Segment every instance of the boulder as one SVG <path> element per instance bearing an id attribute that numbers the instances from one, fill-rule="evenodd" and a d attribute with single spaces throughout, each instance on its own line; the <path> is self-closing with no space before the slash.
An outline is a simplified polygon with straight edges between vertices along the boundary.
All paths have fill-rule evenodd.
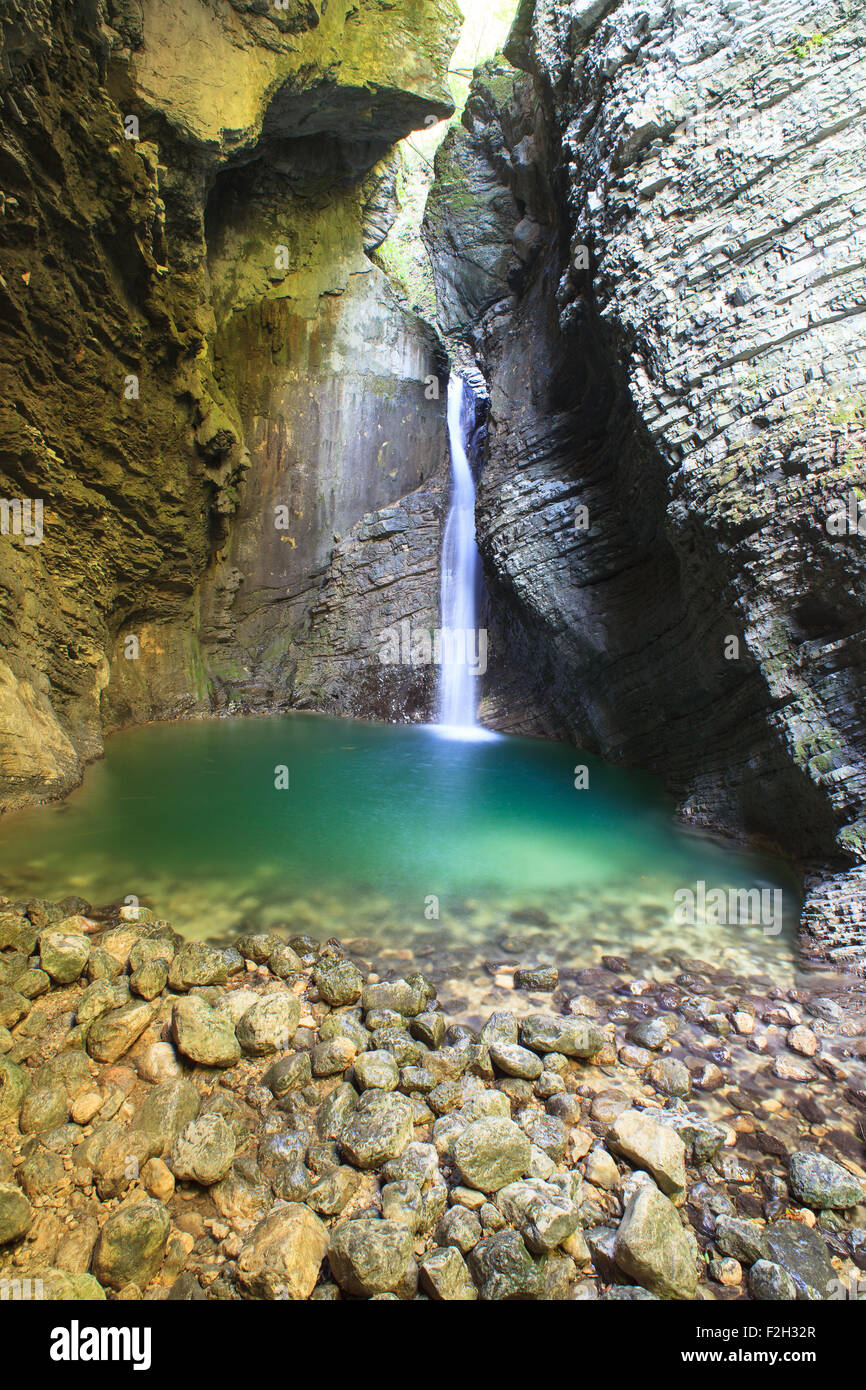
<path id="1" fill-rule="evenodd" d="M 401 1281 L 413 1256 L 413 1235 L 411 1229 L 394 1221 L 361 1219 L 339 1223 L 332 1231 L 329 1261 L 333 1275 L 342 1288 L 353 1295 L 368 1297 L 393 1290 Z"/>
<path id="2" fill-rule="evenodd" d="M 276 1206 L 253 1230 L 242 1247 L 237 1264 L 237 1279 L 240 1289 L 250 1298 L 302 1300 L 309 1298 L 315 1286 L 322 1262 L 329 1249 L 329 1232 L 310 1207 L 292 1202 Z"/>
<path id="3" fill-rule="evenodd" d="M 695 1249 L 684 1229 L 678 1212 L 669 1199 L 654 1186 L 646 1182 L 630 1199 L 616 1234 L 613 1249 L 613 1257 L 618 1267 L 650 1292 L 667 1299 L 694 1299 L 697 1283 Z"/>
<path id="4" fill-rule="evenodd" d="M 348 961 L 326 960 L 317 964 L 313 971 L 313 980 L 318 991 L 324 1001 L 334 1008 L 353 1004 L 360 998 L 364 985 L 364 977 L 355 965 Z"/>
<path id="5" fill-rule="evenodd" d="M 511 1230 L 504 1230 L 488 1236 L 478 1243 L 469 1256 L 469 1267 L 481 1299 L 486 1301 L 527 1300 L 539 1298 L 543 1291 L 543 1276 L 518 1233 Z"/>
<path id="6" fill-rule="evenodd" d="M 27 1233 L 34 1219 L 34 1212 L 29 1200 L 17 1185 L 4 1182 L 0 1184 L 0 1248 L 20 1239 Z"/>
<path id="7" fill-rule="evenodd" d="M 362 1095 L 340 1133 L 340 1146 L 350 1163 L 361 1169 L 373 1169 L 400 1155 L 413 1137 L 414 1113 L 410 1100 L 399 1093 L 373 1090 Z"/>
<path id="8" fill-rule="evenodd" d="M 169 1232 L 170 1223 L 168 1213 L 161 1203 L 150 1197 L 130 1202 L 109 1217 L 102 1229 L 93 1255 L 93 1271 L 100 1284 L 119 1291 L 131 1283 L 143 1290 L 156 1273 L 162 1261 Z"/>
<path id="9" fill-rule="evenodd" d="M 255 1056 L 263 1056 L 287 1049 L 297 1030 L 300 1017 L 300 1001 L 295 995 L 287 993 L 276 993 L 265 996 L 245 1012 L 237 1027 L 237 1039 L 245 1051 Z"/>
<path id="10" fill-rule="evenodd" d="M 235 1154 L 235 1137 L 231 1127 L 221 1115 L 213 1113 L 205 1113 L 186 1125 L 174 1140 L 167 1161 L 168 1165 L 177 1180 L 196 1182 L 204 1186 L 213 1185 L 226 1177 Z"/>
<path id="11" fill-rule="evenodd" d="M 197 996 L 189 996 L 175 1003 L 173 1011 L 173 1027 L 178 1048 L 189 1059 L 202 1065 L 224 1068 L 234 1066 L 241 1057 L 241 1049 L 231 1020 Z"/>
<path id="12" fill-rule="evenodd" d="M 537 1014 L 526 1017 L 520 1025 L 520 1039 L 525 1047 L 542 1054 L 553 1052 L 572 1057 L 587 1058 L 598 1052 L 604 1045 L 605 1037 L 601 1027 L 593 1020 L 581 1016 L 563 1017 Z"/>
<path id="13" fill-rule="evenodd" d="M 682 1197 L 686 1185 L 685 1162 L 685 1147 L 682 1140 L 675 1132 L 658 1123 L 646 1113 L 630 1109 L 618 1114 L 605 1140 L 609 1147 L 637 1166 L 649 1172 L 662 1192 L 669 1196 Z"/>
<path id="14" fill-rule="evenodd" d="M 102 1014 L 91 1026 L 87 1035 L 87 1050 L 96 1061 L 107 1063 L 114 1062 L 128 1050 L 149 1025 L 155 1014 L 154 1006 L 145 1001 L 136 1001 Z"/>
<path id="15" fill-rule="evenodd" d="M 185 943 L 173 958 L 169 969 L 168 982 L 172 989 L 179 992 L 185 992 L 196 986 L 210 986 L 224 984 L 228 978 L 229 968 L 225 952 L 203 941 L 191 941 Z"/>
<path id="16" fill-rule="evenodd" d="M 866 1202 L 866 1183 L 829 1158 L 807 1151 L 799 1151 L 792 1154 L 789 1164 L 789 1183 L 792 1193 L 799 1202 L 817 1210 L 851 1208 Z"/>
<path id="17" fill-rule="evenodd" d="M 156 1143 L 158 1153 L 164 1154 L 180 1131 L 198 1115 L 202 1099 L 195 1085 L 189 1079 L 172 1079 L 157 1084 L 148 1090 L 132 1121 L 132 1128 L 146 1132 Z"/>
<path id="18" fill-rule="evenodd" d="M 419 1268 L 420 1283 L 423 1290 L 436 1301 L 472 1301 L 478 1298 L 478 1294 L 465 1261 L 459 1249 L 453 1244 L 443 1248 L 435 1249 L 422 1258 Z"/>
<path id="19" fill-rule="evenodd" d="M 39 951 L 41 967 L 57 984 L 69 984 L 78 979 L 84 971 L 89 958 L 91 946 L 87 937 L 81 934 L 57 929 L 48 929 L 39 935 Z"/>
<path id="20" fill-rule="evenodd" d="M 492 1193 L 523 1177 L 529 1168 L 531 1160 L 531 1144 L 529 1139 L 513 1121 L 504 1118 L 488 1117 L 468 1124 L 455 1139 L 452 1152 L 454 1160 L 463 1181 L 469 1186 L 484 1192 Z"/>

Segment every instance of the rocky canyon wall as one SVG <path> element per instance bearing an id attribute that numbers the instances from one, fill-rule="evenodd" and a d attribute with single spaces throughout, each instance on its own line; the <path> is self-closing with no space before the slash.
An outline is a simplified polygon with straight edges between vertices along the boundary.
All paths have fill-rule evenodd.
<path id="1" fill-rule="evenodd" d="M 0 492 L 11 506 L 0 537 L 0 798 L 7 807 L 67 790 L 102 747 L 103 732 L 124 723 L 197 710 L 313 703 L 347 712 L 385 713 L 403 700 L 423 713 L 430 692 L 387 681 L 377 659 L 376 634 L 394 617 L 435 614 L 439 476 L 446 454 L 443 401 L 431 387 L 442 369 L 431 329 L 402 310 L 368 254 L 388 229 L 390 148 L 408 131 L 453 110 L 444 76 L 459 24 L 452 0 L 271 5 L 254 0 L 10 0 L 0 28 L 0 312 L 3 318 Z M 403 531 L 413 515 L 427 538 L 427 566 L 408 562 Z M 333 595 L 352 617 L 333 639 Z M 44 508 L 41 540 L 32 523 L 37 500 Z"/>
<path id="2" fill-rule="evenodd" d="M 862 155 L 866 56 L 862 7 L 850 4 L 574 3 L 523 3 L 503 61 L 479 73 L 462 125 L 440 150 L 424 233 L 435 265 L 441 327 L 470 345 L 490 384 L 489 448 L 479 487 L 478 526 L 491 600 L 487 720 L 498 727 L 564 735 L 614 758 L 659 770 L 690 821 L 773 844 L 808 868 L 804 926 L 843 963 L 861 959 L 864 893 L 864 625 L 866 541 L 858 528 L 864 475 L 864 265 L 866 185 Z"/>

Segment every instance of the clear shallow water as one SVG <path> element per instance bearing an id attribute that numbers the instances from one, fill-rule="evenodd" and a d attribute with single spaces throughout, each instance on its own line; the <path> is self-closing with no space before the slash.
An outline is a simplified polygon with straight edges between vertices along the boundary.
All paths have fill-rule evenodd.
<path id="1" fill-rule="evenodd" d="M 529 942 L 533 956 L 593 963 L 604 950 L 673 949 L 781 978 L 793 969 L 797 892 L 780 867 L 678 829 L 655 781 L 608 767 L 567 746 L 523 739 L 449 740 L 436 728 L 368 724 L 301 715 L 154 725 L 116 735 L 67 801 L 0 817 L 0 888 L 8 897 L 81 895 L 97 906 L 135 895 L 187 935 L 219 937 L 245 923 L 350 939 L 360 937 L 422 953 L 471 947 L 481 960 L 516 933 Z M 783 887 L 786 912 L 784 931 L 772 938 L 755 926 L 674 925 L 674 892 L 702 880 L 710 887 Z M 574 788 L 574 767 L 589 765 L 589 790 Z M 289 788 L 275 788 L 276 768 L 288 768 Z"/>

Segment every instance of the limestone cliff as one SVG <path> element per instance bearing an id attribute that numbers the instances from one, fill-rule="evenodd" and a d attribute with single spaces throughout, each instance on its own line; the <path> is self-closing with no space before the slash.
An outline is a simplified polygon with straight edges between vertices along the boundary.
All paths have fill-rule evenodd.
<path id="1" fill-rule="evenodd" d="M 368 581 L 365 547 L 358 582 L 342 551 L 329 582 L 332 549 L 347 537 L 431 478 L 445 458 L 443 406 L 429 385 L 441 370 L 430 328 L 402 310 L 367 254 L 382 234 L 389 148 L 402 134 L 453 109 L 444 78 L 458 27 L 453 0 L 294 1 L 280 8 L 254 0 L 9 0 L 0 19 L 0 312 L 3 317 L 0 494 L 11 506 L 0 541 L 0 804 L 11 805 L 68 789 L 102 747 L 103 730 L 124 722 L 207 708 L 311 700 L 310 686 L 293 689 L 298 659 L 316 656 L 316 632 L 308 617 L 319 590 L 340 582 L 350 597 Z M 376 659 L 377 602 L 350 662 L 354 673 Z M 45 534 L 26 536 L 16 506 L 42 502 Z M 415 607 L 436 603 L 413 571 L 405 579 Z M 392 603 L 401 606 L 403 550 L 392 555 Z M 331 698 L 340 706 L 343 670 L 329 669 Z M 434 490 L 426 490 L 428 528 L 439 526 Z"/>
<path id="2" fill-rule="evenodd" d="M 479 489 L 478 526 L 491 598 L 487 719 L 502 728 L 567 735 L 614 758 L 659 769 L 691 821 L 768 841 L 815 869 L 808 881 L 804 925 L 846 961 L 862 955 L 866 711 L 863 702 L 866 553 L 856 518 L 864 479 L 864 370 L 858 348 L 863 326 L 866 207 L 862 155 L 866 33 L 860 6 L 806 0 L 798 6 L 715 3 L 527 3 L 520 10 L 505 59 L 479 73 L 463 124 L 441 149 L 424 232 L 435 263 L 441 328 L 471 343 L 490 385 L 489 447 Z"/>

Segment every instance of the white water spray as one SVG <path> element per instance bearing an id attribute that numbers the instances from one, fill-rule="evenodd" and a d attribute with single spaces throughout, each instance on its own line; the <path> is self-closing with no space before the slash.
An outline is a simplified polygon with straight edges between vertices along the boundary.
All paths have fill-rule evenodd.
<path id="1" fill-rule="evenodd" d="M 460 641 L 455 643 L 456 651 L 446 652 L 444 642 L 439 687 L 439 724 L 451 736 L 483 737 L 485 732 L 476 721 L 477 698 L 476 679 L 469 657 L 469 643 L 477 641 L 477 596 L 479 576 L 479 561 L 475 533 L 475 486 L 467 454 L 468 435 L 471 422 L 471 401 L 462 378 L 452 372 L 448 384 L 447 417 L 451 462 L 451 494 L 443 542 L 441 584 L 441 621 L 444 632 L 465 638 L 462 652 Z"/>

